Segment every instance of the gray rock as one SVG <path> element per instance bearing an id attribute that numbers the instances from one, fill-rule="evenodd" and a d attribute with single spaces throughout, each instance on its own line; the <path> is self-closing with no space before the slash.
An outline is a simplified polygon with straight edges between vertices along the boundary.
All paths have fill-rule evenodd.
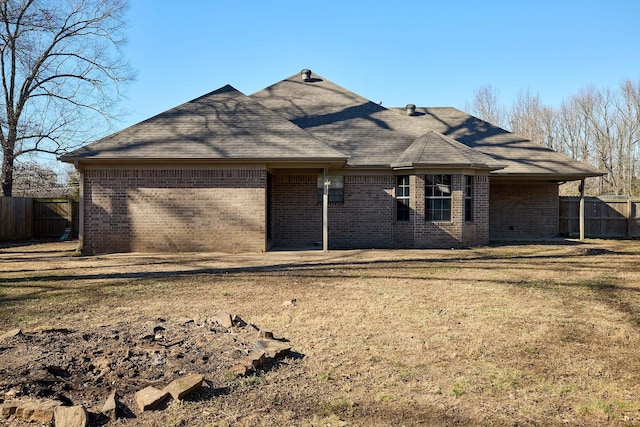
<path id="1" fill-rule="evenodd" d="M 10 330 L 1 335 L 0 336 L 0 341 L 8 340 L 9 339 L 23 334 L 21 329 L 20 328 L 17 328 Z"/>
<path id="2" fill-rule="evenodd" d="M 50 423 L 54 421 L 54 409 L 62 404 L 61 402 L 52 400 L 42 400 L 38 401 L 30 402 L 19 405 L 16 409 L 15 413 L 15 417 L 23 420 L 41 423 Z"/>
<path id="3" fill-rule="evenodd" d="M 245 376 L 249 373 L 249 369 L 247 366 L 240 364 L 236 364 L 238 365 L 235 365 L 230 368 L 230 372 L 231 372 L 237 376 L 241 376 L 239 377 Z"/>
<path id="4" fill-rule="evenodd" d="M 249 355 L 245 357 L 240 360 L 240 364 L 246 366 L 247 368 L 254 369 L 263 366 L 266 362 L 267 355 L 265 351 L 260 349 L 254 349 Z"/>
<path id="5" fill-rule="evenodd" d="M 230 328 L 233 326 L 233 322 L 232 317 L 229 313 L 225 312 L 218 312 L 210 318 L 210 321 L 213 322 L 220 324 L 221 326 L 226 328 Z"/>
<path id="6" fill-rule="evenodd" d="M 69 407 L 59 406 L 54 409 L 55 427 L 87 427 L 88 423 L 88 418 L 86 410 L 81 406 L 73 406 Z"/>
<path id="7" fill-rule="evenodd" d="M 135 400 L 138 407 L 142 412 L 157 409 L 170 396 L 168 392 L 161 390 L 151 386 L 149 386 L 135 393 Z"/>
<path id="8" fill-rule="evenodd" d="M 193 374 L 174 380 L 162 390 L 168 392 L 176 400 L 181 400 L 190 394 L 200 389 L 204 380 L 204 376 L 199 374 Z"/>
<path id="9" fill-rule="evenodd" d="M 114 421 L 117 419 L 118 398 L 115 390 L 109 396 L 105 402 L 102 409 L 101 408 L 101 413 L 108 417 L 110 419 Z"/>
<path id="10" fill-rule="evenodd" d="M 273 340 L 258 340 L 253 348 L 258 349 L 265 351 L 267 356 L 275 359 L 283 357 L 287 355 L 291 351 L 291 346 L 287 343 L 281 341 Z"/>

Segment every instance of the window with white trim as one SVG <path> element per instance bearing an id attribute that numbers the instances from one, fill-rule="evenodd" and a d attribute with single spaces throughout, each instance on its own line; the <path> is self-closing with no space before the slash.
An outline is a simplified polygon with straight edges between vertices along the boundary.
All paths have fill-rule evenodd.
<path id="1" fill-rule="evenodd" d="M 451 198 L 452 194 L 451 189 L 452 175 L 425 175 L 425 219 L 430 222 L 451 221 Z"/>
<path id="2" fill-rule="evenodd" d="M 397 176 L 396 189 L 396 209 L 397 221 L 401 221 L 406 222 L 410 220 L 410 192 L 409 175 L 404 175 L 402 176 Z"/>
<path id="3" fill-rule="evenodd" d="M 465 179 L 464 184 L 464 220 L 467 222 L 473 222 L 473 176 L 468 176 L 464 176 Z"/>

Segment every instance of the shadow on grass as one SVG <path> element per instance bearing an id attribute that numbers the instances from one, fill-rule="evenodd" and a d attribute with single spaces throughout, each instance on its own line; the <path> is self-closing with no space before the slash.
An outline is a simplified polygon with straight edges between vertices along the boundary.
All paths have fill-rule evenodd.
<path id="1" fill-rule="evenodd" d="M 640 329 L 640 305 L 635 305 L 624 299 L 625 294 L 632 299 L 638 297 L 632 294 L 640 294 L 640 286 L 629 286 L 619 283 L 619 279 L 612 277 L 603 277 L 599 279 L 587 280 L 580 280 L 573 282 L 566 283 L 566 282 L 561 283 L 553 281 L 549 282 L 529 281 L 525 281 L 505 282 L 505 284 L 517 287 L 528 287 L 542 289 L 547 288 L 551 290 L 566 288 L 564 289 L 579 288 L 590 292 L 594 294 L 597 300 L 603 303 L 613 311 L 621 313 L 629 317 L 632 324 Z"/>
<path id="2" fill-rule="evenodd" d="M 74 252 L 78 244 L 78 240 L 66 240 L 63 242 L 56 238 L 50 238 L 34 239 L 23 241 L 0 242 L 0 253 L 17 253 L 21 254 L 25 252 L 23 248 L 27 247 L 27 248 L 39 245 L 43 245 L 51 243 L 55 243 L 69 245 L 73 244 L 73 249 L 62 251 L 64 252 Z M 60 253 L 61 251 L 58 247 L 54 249 L 37 250 L 38 253 Z M 8 250 L 14 248 L 22 248 L 19 250 Z"/>
<path id="3" fill-rule="evenodd" d="M 584 246 L 582 242 L 563 241 L 544 243 L 569 248 L 576 247 L 562 254 L 552 253 L 491 253 L 490 249 L 478 248 L 476 253 L 460 250 L 447 253 L 437 252 L 438 257 L 433 256 L 433 251 L 425 250 L 425 258 L 357 260 L 350 259 L 350 252 L 331 251 L 332 257 L 314 261 L 277 263 L 270 265 L 253 265 L 216 268 L 197 266 L 201 263 L 222 260 L 224 255 L 190 261 L 187 255 L 179 259 L 166 260 L 143 256 L 140 263 L 125 261 L 119 263 L 112 258 L 108 267 L 79 266 L 73 268 L 84 270 L 79 274 L 62 274 L 58 267 L 40 271 L 17 269 L 4 273 L 35 273 L 18 277 L 0 278 L 0 303 L 18 302 L 36 299 L 52 294 L 83 294 L 99 298 L 102 290 L 115 287 L 144 286 L 143 280 L 170 280 L 201 276 L 228 278 L 242 274 L 264 276 L 280 275 L 306 277 L 320 277 L 324 279 L 346 279 L 350 278 L 404 280 L 416 279 L 445 280 L 456 279 L 451 273 L 430 274 L 423 277 L 411 273 L 405 275 L 396 273 L 413 269 L 448 268 L 457 269 L 490 270 L 500 267 L 499 263 L 503 261 L 506 267 L 521 271 L 529 269 L 534 270 L 566 271 L 569 260 L 573 269 L 592 269 L 597 259 L 602 257 L 639 256 L 639 251 L 610 249 Z M 622 301 L 621 292 L 640 293 L 640 287 L 629 286 L 609 280 L 595 280 L 572 283 L 542 283 L 538 281 L 501 281 L 502 284 L 520 287 L 581 287 L 597 293 L 611 307 L 632 317 L 635 325 L 640 326 L 640 312 L 632 303 Z M 170 271 L 121 271 L 125 267 L 139 267 L 183 266 L 188 267 Z M 638 268 L 627 260 L 624 268 L 617 269 L 616 273 L 627 271 L 637 272 Z M 92 268 L 121 268 L 118 272 L 90 273 Z M 9 296 L 10 290 L 15 288 L 32 290 Z M 506 248 L 513 246 L 536 246 L 522 241 L 521 245 L 505 244 L 499 247 Z M 479 278 L 472 279 L 478 283 L 496 281 Z M 108 283 L 90 283 L 103 280 L 112 281 Z"/>
<path id="4" fill-rule="evenodd" d="M 116 279 L 137 279 L 180 278 L 199 275 L 222 275 L 251 273 L 310 272 L 341 270 L 351 270 L 361 268 L 377 269 L 382 268 L 425 268 L 431 265 L 450 265 L 457 268 L 469 268 L 480 269 L 484 267 L 473 265 L 467 267 L 463 265 L 476 262 L 504 260 L 510 262 L 519 260 L 526 261 L 558 261 L 558 254 L 493 255 L 489 254 L 478 256 L 457 256 L 459 252 L 448 258 L 420 258 L 389 260 L 374 260 L 358 261 L 345 258 L 341 261 L 330 260 L 314 262 L 293 262 L 268 265 L 233 267 L 209 267 L 184 269 L 168 271 L 122 271 L 107 273 L 83 274 L 47 274 L 10 278 L 1 278 L 0 283 L 6 284 L 45 281 L 58 281 Z M 569 254 L 562 254 L 562 260 L 576 259 L 602 255 L 636 255 L 640 253 L 634 252 L 613 251 L 606 249 L 589 248 Z M 76 267 L 82 269 L 103 268 L 120 268 L 124 266 L 177 265 L 193 265 L 189 262 L 161 261 L 152 262 L 119 264 L 107 267 L 103 266 L 97 267 Z M 33 272 L 33 270 L 19 269 L 4 271 L 8 273 L 16 273 Z M 592 267 L 586 260 L 584 264 L 576 267 Z M 37 271 L 60 271 L 60 268 Z M 202 259 L 197 262 L 206 262 L 211 260 Z M 490 263 L 485 268 L 493 268 Z M 331 273 L 322 277 L 332 277 Z M 430 250 L 425 250 L 427 255 Z"/>

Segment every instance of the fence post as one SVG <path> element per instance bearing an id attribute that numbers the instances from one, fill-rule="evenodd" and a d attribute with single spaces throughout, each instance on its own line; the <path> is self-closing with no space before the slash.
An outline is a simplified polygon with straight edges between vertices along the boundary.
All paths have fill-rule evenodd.
<path id="1" fill-rule="evenodd" d="M 632 232 L 632 221 L 633 205 L 631 195 L 629 195 L 627 201 L 626 222 L 627 227 L 626 228 L 626 238 L 631 238 Z"/>
<path id="2" fill-rule="evenodd" d="M 585 212 L 584 189 L 584 184 L 586 180 L 582 179 L 579 189 L 580 189 L 580 193 L 579 216 L 579 225 L 580 237 L 579 237 L 581 241 L 585 239 Z"/>
<path id="3" fill-rule="evenodd" d="M 72 231 L 69 236 L 73 236 L 73 200 L 68 198 L 67 202 L 68 216 L 67 214 L 68 227 L 71 227 Z"/>

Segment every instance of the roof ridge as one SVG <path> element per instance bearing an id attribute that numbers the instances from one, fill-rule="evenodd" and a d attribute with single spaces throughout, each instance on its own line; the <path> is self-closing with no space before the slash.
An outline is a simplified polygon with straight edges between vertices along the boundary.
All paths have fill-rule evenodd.
<path id="1" fill-rule="evenodd" d="M 425 135 L 429 134 L 427 141 L 426 139 L 422 145 L 422 147 L 418 156 L 418 159 L 422 158 L 422 156 L 431 137 L 433 133 L 434 132 L 430 130 Z M 417 138 L 420 139 L 420 138 L 421 137 Z"/>

